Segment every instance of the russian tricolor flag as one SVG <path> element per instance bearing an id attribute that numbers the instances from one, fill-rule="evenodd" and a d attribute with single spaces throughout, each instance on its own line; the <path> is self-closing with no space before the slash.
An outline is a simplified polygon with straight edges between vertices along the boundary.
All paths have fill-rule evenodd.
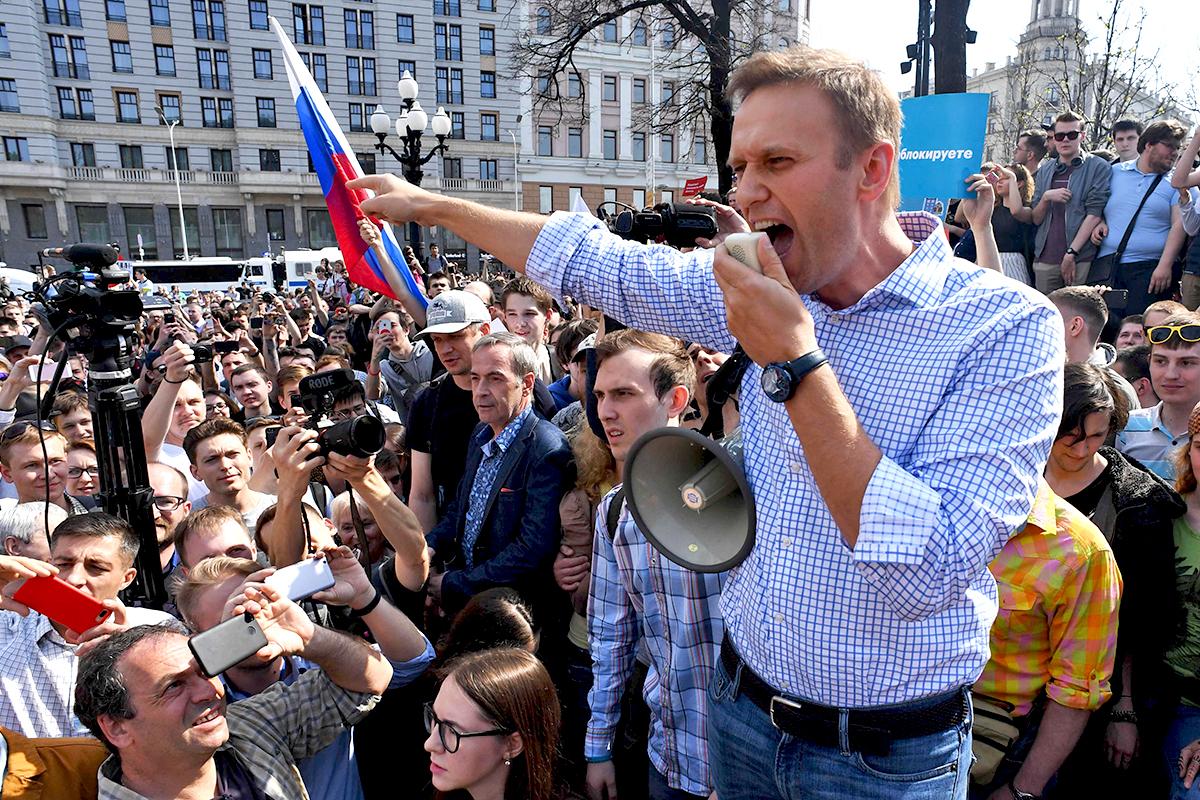
<path id="1" fill-rule="evenodd" d="M 367 217 L 359 208 L 361 201 L 373 196 L 369 191 L 346 189 L 346 183 L 364 175 L 355 155 L 311 74 L 278 21 L 272 16 L 269 23 L 280 40 L 287 75 L 306 143 L 324 194 L 337 241 L 352 281 L 367 288 L 399 300 L 422 328 L 428 301 L 417 285 L 389 224 L 372 219 L 372 223 L 380 230 L 382 246 L 392 264 L 385 264 L 359 234 L 359 220 Z"/>

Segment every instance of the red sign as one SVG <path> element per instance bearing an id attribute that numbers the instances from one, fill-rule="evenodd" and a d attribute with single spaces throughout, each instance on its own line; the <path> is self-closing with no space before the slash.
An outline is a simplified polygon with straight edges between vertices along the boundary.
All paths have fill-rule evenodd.
<path id="1" fill-rule="evenodd" d="M 682 197 L 689 197 L 701 194 L 705 189 L 707 181 L 707 176 L 703 177 L 690 179 L 686 180 L 682 193 Z"/>

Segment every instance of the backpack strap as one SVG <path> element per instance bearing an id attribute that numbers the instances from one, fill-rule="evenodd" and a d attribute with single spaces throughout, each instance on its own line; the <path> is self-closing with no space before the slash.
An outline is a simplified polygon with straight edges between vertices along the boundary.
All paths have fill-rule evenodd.
<path id="1" fill-rule="evenodd" d="M 625 489 L 622 484 L 613 496 L 607 510 L 606 519 L 606 525 L 608 536 L 610 541 L 614 540 L 621 512 L 625 504 Z"/>

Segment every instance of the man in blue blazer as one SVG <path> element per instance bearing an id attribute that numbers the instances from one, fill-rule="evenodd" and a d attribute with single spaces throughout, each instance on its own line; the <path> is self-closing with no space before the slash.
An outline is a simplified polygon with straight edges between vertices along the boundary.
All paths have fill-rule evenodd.
<path id="1" fill-rule="evenodd" d="M 425 537 L 445 571 L 429 577 L 428 594 L 451 616 L 475 594 L 492 587 L 505 586 L 517 589 L 545 622 L 564 598 L 552 579 L 552 563 L 561 539 L 559 505 L 563 496 L 574 484 L 575 470 L 569 443 L 555 426 L 535 414 L 531 407 L 535 381 L 536 355 L 520 337 L 507 333 L 495 333 L 483 337 L 473 346 L 471 372 L 472 398 L 481 423 L 473 433 L 465 470 L 455 499 L 444 517 Z"/>

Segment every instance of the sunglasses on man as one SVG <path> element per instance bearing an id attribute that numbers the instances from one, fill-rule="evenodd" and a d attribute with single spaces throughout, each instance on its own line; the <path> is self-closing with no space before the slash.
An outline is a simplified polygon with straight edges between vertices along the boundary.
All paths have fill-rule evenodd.
<path id="1" fill-rule="evenodd" d="M 1152 344 L 1163 344 L 1169 340 L 1172 335 L 1177 335 L 1184 343 L 1194 343 L 1200 341 L 1200 324 L 1184 324 L 1180 325 L 1163 325 L 1153 326 L 1145 329 L 1146 338 Z"/>
<path id="2" fill-rule="evenodd" d="M 1053 137 L 1056 141 L 1060 142 L 1068 140 L 1073 141 L 1079 138 L 1082 134 L 1082 132 L 1077 130 L 1070 130 L 1072 131 L 1058 132 L 1053 133 Z"/>

